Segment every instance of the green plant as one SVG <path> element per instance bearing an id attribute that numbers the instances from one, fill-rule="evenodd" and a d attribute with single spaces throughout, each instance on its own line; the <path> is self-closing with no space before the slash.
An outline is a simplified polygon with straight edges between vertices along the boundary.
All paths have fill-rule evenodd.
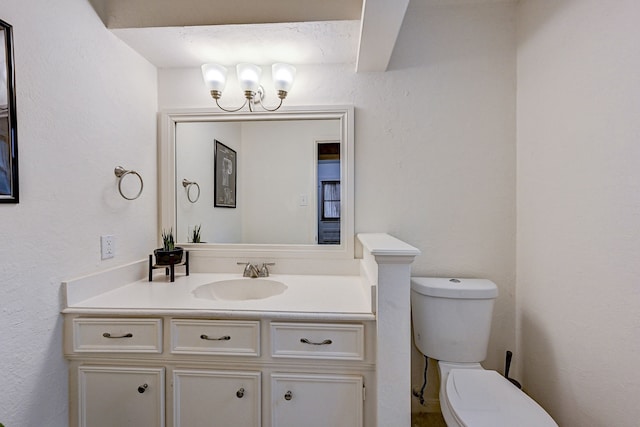
<path id="1" fill-rule="evenodd" d="M 162 231 L 163 249 L 165 251 L 170 251 L 174 250 L 175 246 L 175 243 L 172 229 L 171 227 L 168 231 L 164 230 Z"/>
<path id="2" fill-rule="evenodd" d="M 197 225 L 196 227 L 195 225 L 192 231 L 192 243 L 200 243 L 201 241 L 201 235 L 200 233 L 201 229 L 201 225 Z"/>

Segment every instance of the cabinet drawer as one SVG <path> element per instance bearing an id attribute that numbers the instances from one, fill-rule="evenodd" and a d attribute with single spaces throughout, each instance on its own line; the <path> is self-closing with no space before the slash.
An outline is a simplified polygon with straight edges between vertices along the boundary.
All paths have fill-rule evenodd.
<path id="1" fill-rule="evenodd" d="M 171 323 L 171 352 L 178 354 L 212 354 L 242 356 L 260 356 L 260 321 L 230 321 L 173 319 Z"/>
<path id="2" fill-rule="evenodd" d="M 75 318 L 73 322 L 73 352 L 81 352 L 148 353 L 162 353 L 162 319 L 126 319 L 104 318 Z"/>
<path id="3" fill-rule="evenodd" d="M 271 352 L 273 357 L 327 359 L 350 360 L 364 360 L 364 325 L 356 324 L 313 324 L 281 323 L 271 322 Z"/>

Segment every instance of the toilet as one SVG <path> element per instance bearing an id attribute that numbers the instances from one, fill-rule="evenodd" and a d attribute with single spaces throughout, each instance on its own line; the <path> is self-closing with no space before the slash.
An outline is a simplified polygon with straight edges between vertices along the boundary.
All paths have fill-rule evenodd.
<path id="1" fill-rule="evenodd" d="M 411 300 L 414 340 L 415 344 L 421 353 L 430 358 L 437 360 L 440 379 L 439 399 L 443 417 L 448 427 L 558 427 L 552 418 L 536 402 L 496 371 L 485 370 L 480 364 L 485 358 L 489 339 L 494 301 L 498 294 L 497 286 L 493 282 L 483 279 L 465 279 L 416 277 L 411 279 Z"/>

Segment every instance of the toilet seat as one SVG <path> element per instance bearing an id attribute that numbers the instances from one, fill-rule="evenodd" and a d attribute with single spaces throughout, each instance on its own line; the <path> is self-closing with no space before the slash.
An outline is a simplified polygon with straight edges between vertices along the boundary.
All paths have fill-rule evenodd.
<path id="1" fill-rule="evenodd" d="M 454 369 L 449 372 L 446 382 L 445 396 L 448 408 L 458 424 L 463 427 L 558 427 L 552 418 L 532 399 L 495 371 L 475 369 Z"/>

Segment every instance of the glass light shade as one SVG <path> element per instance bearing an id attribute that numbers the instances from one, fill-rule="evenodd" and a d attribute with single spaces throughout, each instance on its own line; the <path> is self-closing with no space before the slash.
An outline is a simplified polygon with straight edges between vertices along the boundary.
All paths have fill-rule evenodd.
<path id="1" fill-rule="evenodd" d="M 226 83 L 227 69 L 221 65 L 215 64 L 205 64 L 201 67 L 202 69 L 202 73 L 205 84 L 209 90 L 213 90 L 221 92 L 225 89 Z"/>
<path id="2" fill-rule="evenodd" d="M 273 82 L 275 90 L 289 92 L 293 84 L 295 78 L 296 72 L 296 68 L 291 65 L 283 63 L 276 63 L 272 65 L 272 72 Z"/>
<path id="3" fill-rule="evenodd" d="M 242 63 L 237 65 L 237 75 L 239 84 L 242 90 L 245 91 L 257 92 L 260 83 L 260 79 L 262 71 L 261 68 L 253 64 L 246 63 Z"/>

